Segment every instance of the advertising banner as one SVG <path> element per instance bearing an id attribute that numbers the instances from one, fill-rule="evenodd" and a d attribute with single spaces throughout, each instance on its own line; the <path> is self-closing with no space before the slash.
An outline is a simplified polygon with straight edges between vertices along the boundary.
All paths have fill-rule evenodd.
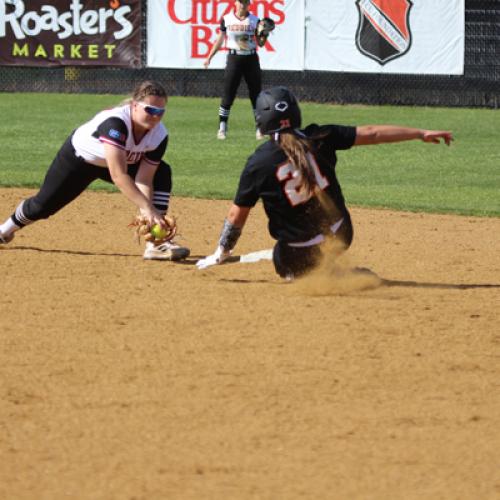
<path id="1" fill-rule="evenodd" d="M 0 0 L 0 65 L 45 66 L 70 65 L 72 66 L 93 65 L 140 67 L 141 63 L 141 0 Z"/>
<path id="2" fill-rule="evenodd" d="M 234 0 L 148 0 L 147 42 L 148 48 L 147 60 L 149 67 L 178 68 L 203 68 L 203 63 L 218 35 L 222 16 L 234 9 Z M 260 64 L 263 69 L 303 70 L 304 64 L 304 0 L 252 0 L 249 10 L 260 18 L 269 17 L 275 21 L 276 27 L 269 37 L 265 46 L 259 49 Z M 215 69 L 225 67 L 226 51 L 224 46 L 211 61 L 210 68 Z"/>
<path id="3" fill-rule="evenodd" d="M 464 62 L 465 15 L 465 0 L 437 0 L 431 1 L 405 0 L 308 0 L 306 4 L 306 24 L 307 40 L 304 69 L 347 72 L 380 73 L 445 74 L 463 74 Z"/>

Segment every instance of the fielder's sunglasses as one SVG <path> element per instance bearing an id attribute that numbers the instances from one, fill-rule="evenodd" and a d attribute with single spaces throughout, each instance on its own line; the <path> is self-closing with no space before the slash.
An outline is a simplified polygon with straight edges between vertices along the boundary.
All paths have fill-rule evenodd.
<path id="1" fill-rule="evenodd" d="M 152 116 L 162 116 L 165 112 L 165 108 L 149 105 L 142 102 L 137 102 L 145 111 L 148 114 Z"/>

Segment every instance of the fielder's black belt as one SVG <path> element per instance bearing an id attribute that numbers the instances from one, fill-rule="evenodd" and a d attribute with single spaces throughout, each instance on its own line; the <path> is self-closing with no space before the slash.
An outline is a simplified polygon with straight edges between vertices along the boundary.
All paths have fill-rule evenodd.
<path id="1" fill-rule="evenodd" d="M 230 49 L 229 52 L 230 55 L 252 55 L 256 54 L 256 50 L 255 49 L 251 50 L 238 50 Z"/>

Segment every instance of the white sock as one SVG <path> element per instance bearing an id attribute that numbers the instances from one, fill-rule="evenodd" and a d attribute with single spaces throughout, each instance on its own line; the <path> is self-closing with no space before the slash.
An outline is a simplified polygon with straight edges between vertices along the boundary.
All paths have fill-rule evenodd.
<path id="1" fill-rule="evenodd" d="M 219 125 L 219 130 L 222 131 L 226 132 L 227 128 L 227 122 L 223 121 L 221 121 Z"/>
<path id="2" fill-rule="evenodd" d="M 0 232 L 4 235 L 9 236 L 13 233 L 21 229 L 21 227 L 15 224 L 10 216 L 1 226 L 0 224 Z"/>

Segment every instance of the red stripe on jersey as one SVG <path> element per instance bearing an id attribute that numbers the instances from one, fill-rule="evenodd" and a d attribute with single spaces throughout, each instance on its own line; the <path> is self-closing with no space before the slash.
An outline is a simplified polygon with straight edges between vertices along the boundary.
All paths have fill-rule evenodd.
<path id="1" fill-rule="evenodd" d="M 120 149 L 125 150 L 125 147 L 122 145 L 111 140 L 107 137 L 103 136 L 100 136 L 99 139 L 102 142 L 113 145 L 119 148 Z"/>

